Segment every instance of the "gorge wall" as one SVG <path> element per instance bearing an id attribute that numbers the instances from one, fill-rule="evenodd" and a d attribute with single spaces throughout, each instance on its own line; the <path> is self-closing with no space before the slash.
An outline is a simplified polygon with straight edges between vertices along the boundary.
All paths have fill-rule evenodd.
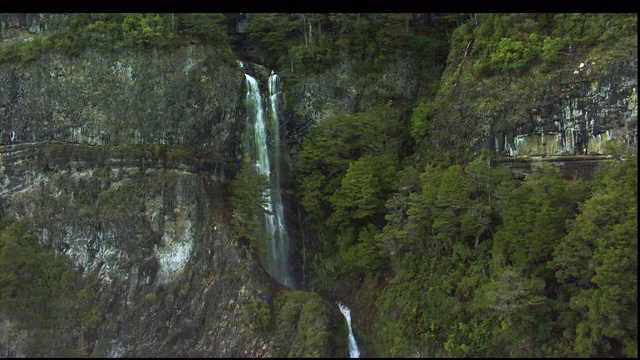
<path id="1" fill-rule="evenodd" d="M 565 174 L 588 173 L 597 161 L 605 159 L 607 141 L 618 148 L 637 149 L 637 36 L 622 39 L 615 50 L 581 49 L 574 53 L 564 53 L 559 56 L 559 64 L 552 70 L 535 69 L 529 74 L 506 73 L 479 79 L 473 69 L 473 61 L 463 49 L 452 49 L 442 80 L 438 103 L 434 108 L 431 129 L 435 148 L 458 148 L 464 144 L 463 152 L 474 152 L 484 148 L 503 156 L 505 165 L 535 163 L 548 156 L 560 158 L 550 162 L 561 168 L 566 165 L 573 168 L 566 170 Z M 530 164 L 523 167 L 516 165 L 515 173 L 530 173 Z M 579 163 L 586 166 L 571 167 Z"/>
<path id="2" fill-rule="evenodd" d="M 242 160 L 246 85 L 242 68 L 225 60 L 210 46 L 186 46 L 170 50 L 121 51 L 110 54 L 88 49 L 75 58 L 52 53 L 22 67 L 0 65 L 0 205 L 5 212 L 25 221 L 35 232 L 40 245 L 53 248 L 82 274 L 98 276 L 101 311 L 84 329 L 49 340 L 42 355 L 55 356 L 66 348 L 87 356 L 100 348 L 104 356 L 262 357 L 267 356 L 347 356 L 347 328 L 337 307 L 317 295 L 283 288 L 266 275 L 255 256 L 231 237 L 229 185 Z M 444 71 L 430 125 L 430 145 L 437 149 L 458 148 L 470 154 L 487 148 L 505 157 L 503 164 L 519 174 L 528 174 L 536 161 L 549 160 L 564 169 L 567 177 L 591 171 L 605 153 L 607 141 L 635 148 L 637 143 L 637 36 L 617 53 L 604 56 L 590 51 L 563 56 L 560 70 L 523 76 L 512 74 L 483 79 L 474 78 L 472 64 L 460 49 L 453 49 Z M 310 127 L 336 112 L 351 114 L 394 102 L 414 103 L 429 85 L 415 77 L 420 70 L 415 60 L 406 57 L 385 63 L 381 72 L 361 80 L 354 61 L 345 60 L 319 73 L 288 84 L 285 69 L 274 69 L 283 75 L 283 121 L 288 149 L 293 154 Z M 35 34 L 55 29 L 62 15 L 10 14 L 0 16 L 0 38 L 4 41 L 26 41 Z M 0 354 L 31 356 L 28 339 L 35 336 L 0 314 Z M 362 308 L 351 304 L 355 336 L 371 325 Z M 251 64 L 263 88 L 271 69 Z M 293 237 L 303 234 L 303 229 L 292 229 Z"/>
<path id="3" fill-rule="evenodd" d="M 0 204 L 4 212 L 25 221 L 35 233 L 40 244 L 62 254 L 83 277 L 97 276 L 97 314 L 80 329 L 57 333 L 54 338 L 44 338 L 1 315 L 0 342 L 3 353 L 8 356 L 58 356 L 62 354 L 112 356 L 185 356 L 189 357 L 338 356 L 347 355 L 346 325 L 337 307 L 314 294 L 283 288 L 269 277 L 246 246 L 231 238 L 228 182 L 239 168 L 245 119 L 244 99 L 246 91 L 243 71 L 234 63 L 225 62 L 212 47 L 194 46 L 165 51 L 140 51 L 109 53 L 87 50 L 75 58 L 53 53 L 21 67 L 0 65 Z M 35 34 L 34 22 L 42 25 L 48 16 L 2 16 L 3 37 L 12 41 L 24 41 L 25 34 Z M 33 343 L 41 343 L 36 353 Z"/>

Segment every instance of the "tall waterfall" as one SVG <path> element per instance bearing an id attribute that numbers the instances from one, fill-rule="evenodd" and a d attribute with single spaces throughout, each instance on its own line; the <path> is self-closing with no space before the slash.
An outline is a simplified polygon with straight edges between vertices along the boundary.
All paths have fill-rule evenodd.
<path id="1" fill-rule="evenodd" d="M 341 312 L 346 319 L 348 326 L 349 333 L 348 338 L 349 341 L 348 346 L 350 358 L 359 358 L 360 354 L 355 338 L 352 331 L 351 320 L 350 309 L 341 303 L 337 303 Z"/>
<path id="2" fill-rule="evenodd" d="M 251 158 L 255 163 L 258 173 L 266 175 L 270 184 L 270 189 L 267 195 L 268 203 L 266 209 L 271 213 L 265 216 L 265 223 L 269 238 L 269 254 L 263 254 L 262 262 L 268 273 L 280 283 L 286 286 L 293 287 L 293 282 L 288 270 L 288 237 L 284 221 L 284 215 L 280 185 L 280 139 L 278 109 L 279 105 L 279 80 L 277 75 L 272 72 L 269 81 L 269 111 L 268 124 L 265 120 L 265 113 L 262 99 L 256 79 L 249 75 L 245 74 L 248 91 L 246 96 L 248 112 L 247 125 L 248 129 L 253 128 L 253 142 Z M 270 156 L 273 157 L 273 165 L 270 160 Z"/>

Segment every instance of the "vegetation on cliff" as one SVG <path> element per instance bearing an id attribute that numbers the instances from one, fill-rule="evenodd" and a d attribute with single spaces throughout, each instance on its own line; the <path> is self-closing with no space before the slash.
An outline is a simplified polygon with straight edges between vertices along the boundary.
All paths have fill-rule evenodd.
<path id="1" fill-rule="evenodd" d="M 455 115 L 447 101 L 458 76 L 471 76 L 478 82 L 504 82 L 506 78 L 525 79 L 541 72 L 552 72 L 571 51 L 592 51 L 605 56 L 626 56 L 612 45 L 635 35 L 638 17 L 634 14 L 560 14 L 554 15 L 474 14 L 452 33 L 448 67 L 452 68 L 441 81 L 438 96 L 425 91 L 410 113 L 394 105 L 356 114 L 330 116 L 310 130 L 296 157 L 296 196 L 317 236 L 306 261 L 312 263 L 311 289 L 329 293 L 340 293 L 353 299 L 376 297 L 375 319 L 359 320 L 373 331 L 358 333 L 381 356 L 618 356 L 637 357 L 637 263 L 635 256 L 637 249 L 637 156 L 627 152 L 625 160 L 602 166 L 594 181 L 564 180 L 556 168 L 542 166 L 524 181 L 514 180 L 509 171 L 497 165 L 493 154 L 473 152 L 469 145 L 471 122 L 461 114 L 457 122 L 446 123 L 447 134 L 437 127 Z M 340 291 L 359 278 L 364 285 L 356 295 Z M 464 57 L 470 59 L 472 72 L 454 71 Z M 628 198 L 616 210 L 607 208 L 609 199 Z"/>
<path id="2" fill-rule="evenodd" d="M 637 308 L 635 301 L 637 264 L 634 260 L 637 249 L 637 168 L 635 155 L 601 169 L 597 179 L 592 185 L 580 180 L 565 182 L 556 168 L 542 167 L 523 182 L 513 179 L 509 170 L 497 166 L 487 153 L 466 164 L 443 164 L 418 167 L 414 164 L 399 169 L 399 164 L 385 155 L 367 154 L 349 161 L 348 168 L 337 164 L 349 158 L 345 142 L 336 137 L 330 143 L 324 133 L 334 131 L 336 125 L 329 121 L 319 124 L 304 142 L 299 161 L 301 170 L 299 181 L 300 200 L 319 234 L 313 257 L 312 289 L 332 291 L 348 284 L 340 282 L 352 271 L 386 279 L 390 284 L 377 297 L 378 314 L 373 335 L 379 355 L 406 356 L 415 351 L 428 356 L 601 356 L 605 354 L 635 356 Z M 613 210 L 606 201 L 620 198 L 629 199 Z M 352 154 L 358 150 L 356 142 L 350 142 Z M 344 123 L 359 122 L 359 117 L 354 116 Z M 343 127 L 342 136 L 351 136 Z M 343 156 L 325 156 L 342 152 Z M 333 158 L 336 162 L 322 166 Z"/>
<path id="3" fill-rule="evenodd" d="M 253 164 L 248 161 L 244 161 L 242 167 L 234 179 L 231 183 L 232 194 L 231 201 L 233 208 L 233 217 L 231 222 L 234 229 L 234 236 L 239 240 L 247 240 L 253 251 L 257 251 L 257 254 L 265 254 L 269 249 L 268 242 L 268 237 L 263 228 L 264 216 L 270 213 L 266 208 L 268 201 L 268 195 L 269 185 L 267 177 L 258 173 Z"/>
<path id="4" fill-rule="evenodd" d="M 431 111 L 428 118 L 423 117 L 429 135 L 422 138 L 419 153 L 427 158 L 442 157 L 445 153 L 455 157 L 472 156 L 488 144 L 480 139 L 488 133 L 501 128 L 530 128 L 531 121 L 545 112 L 541 107 L 549 97 L 557 96 L 557 82 L 578 83 L 588 80 L 598 70 L 613 64 L 631 70 L 635 52 L 637 58 L 637 14 L 618 13 L 614 14 L 480 14 L 453 30 L 446 70 L 442 73 L 441 84 L 436 97 L 421 99 Z M 532 114 L 531 110 L 537 108 L 541 113 Z"/>
<path id="5" fill-rule="evenodd" d="M 48 356 L 52 354 L 77 357 L 87 351 L 91 351 L 91 347 L 83 348 L 75 352 L 76 347 L 71 338 L 79 342 L 85 333 L 96 326 L 99 321 L 104 321 L 104 314 L 102 310 L 106 305 L 107 295 L 98 298 L 98 284 L 94 275 L 83 279 L 74 269 L 68 266 L 63 256 L 56 254 L 49 248 L 43 248 L 37 245 L 35 235 L 23 221 L 18 221 L 0 212 L 0 311 L 5 319 L 20 324 L 20 328 L 29 332 L 28 347 L 30 356 Z M 76 336 L 60 337 L 58 333 L 75 334 Z"/>
<path id="6" fill-rule="evenodd" d="M 450 95 L 472 81 L 489 90 L 476 99 L 459 93 L 455 99 L 470 102 L 471 114 L 503 108 L 508 101 L 529 101 L 527 84 L 545 81 L 544 75 L 559 70 L 570 51 L 595 53 L 616 58 L 627 56 L 618 44 L 637 47 L 637 14 L 250 14 L 247 42 L 258 62 L 272 68 L 287 69 L 285 84 L 306 81 L 344 60 L 354 61 L 365 109 L 352 115 L 338 111 L 310 129 L 294 159 L 292 189 L 284 189 L 301 205 L 312 236 L 294 257 L 310 266 L 309 288 L 323 294 L 345 296 L 364 308 L 358 299 L 367 299 L 373 309 L 368 318 L 354 318 L 356 336 L 370 346 L 369 353 L 380 356 L 489 357 L 637 357 L 637 154 L 623 152 L 612 142 L 605 147 L 616 156 L 599 168 L 592 181 L 563 178 L 556 168 L 541 166 L 522 182 L 498 165 L 494 153 L 477 151 L 472 134 L 482 126 L 452 103 Z M 222 15 L 188 14 L 80 14 L 70 17 L 68 26 L 60 32 L 21 43 L 9 43 L 0 49 L 0 63 L 23 64 L 54 49 L 72 56 L 87 48 L 130 51 L 207 43 L 231 55 Z M 38 248 L 25 226 L 0 218 L 0 310 L 19 322 L 30 317 L 20 299 L 29 299 L 39 309 L 32 313 L 40 328 L 53 332 L 52 323 L 87 329 L 108 318 L 97 310 L 101 300 L 91 298 L 95 283 L 88 281 L 83 290 L 55 256 Z M 342 355 L 331 345 L 345 340 L 346 329 L 338 328 L 327 305 L 317 294 L 282 291 L 269 303 L 259 299 L 249 299 L 244 316 L 255 334 L 262 335 L 279 323 L 284 330 L 301 329 L 293 339 L 281 334 L 283 346 L 274 352 L 284 356 Z M 265 179 L 246 163 L 231 183 L 235 238 L 248 239 L 251 246 L 264 252 L 264 235 L 259 231 L 264 210 Z M 415 100 L 407 101 L 391 89 L 369 88 L 383 66 L 404 57 L 418 62 L 420 85 Z M 105 190 L 99 200 L 124 217 L 112 201 L 129 193 Z M 191 154 L 175 146 L 164 158 L 180 160 Z M 60 322 L 78 310 L 80 323 Z M 147 293 L 142 300 L 153 304 L 156 293 Z M 160 156 L 160 148 L 148 148 L 149 155 Z M 290 105 L 299 94 L 287 94 Z M 448 68 L 439 79 L 446 59 Z"/>
<path id="7" fill-rule="evenodd" d="M 26 41 L 10 42 L 0 48 L 0 63 L 10 63 L 22 65 L 52 51 L 57 51 L 74 57 L 87 49 L 99 49 L 103 51 L 125 50 L 138 51 L 147 48 L 173 48 L 190 44 L 207 44 L 216 48 L 223 57 L 230 61 L 235 59 L 230 49 L 225 20 L 223 14 L 208 14 L 200 13 L 188 14 L 178 13 L 174 14 L 128 13 L 77 13 L 66 18 L 66 24 L 62 29 L 47 35 L 36 35 Z"/>

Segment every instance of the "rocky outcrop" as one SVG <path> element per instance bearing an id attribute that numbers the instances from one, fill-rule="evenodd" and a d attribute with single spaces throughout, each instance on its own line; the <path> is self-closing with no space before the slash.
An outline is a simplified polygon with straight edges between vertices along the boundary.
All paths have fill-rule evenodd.
<path id="1" fill-rule="evenodd" d="M 24 69 L 13 69 L 7 66 L 0 67 L 0 144 L 9 144 L 53 140 L 93 145 L 151 144 L 180 144 L 199 145 L 221 156 L 233 158 L 238 155 L 241 142 L 237 141 L 243 129 L 240 119 L 243 111 L 244 79 L 241 69 L 235 64 L 226 64 L 216 54 L 214 49 L 205 47 L 186 47 L 169 51 L 147 51 L 119 53 L 103 53 L 91 50 L 74 59 L 54 53 L 41 60 L 26 65 Z"/>
<path id="2" fill-rule="evenodd" d="M 346 356 L 346 346 L 336 339 L 344 322 L 337 307 L 309 293 L 283 289 L 268 276 L 247 246 L 231 238 L 228 181 L 234 176 L 241 157 L 244 126 L 245 77 L 237 64 L 223 61 L 213 48 L 201 46 L 162 51 L 107 53 L 90 50 L 72 58 L 53 53 L 20 68 L 0 65 L 0 205 L 5 212 L 25 221 L 34 231 L 40 244 L 61 253 L 84 278 L 97 277 L 96 314 L 79 328 L 68 332 L 57 332 L 54 339 L 43 338 L 0 314 L 0 354 L 32 356 L 31 344 L 41 342 L 44 356 L 61 356 L 65 354 L 109 356 L 252 357 L 287 355 Z M 296 338 L 301 329 L 310 337 Z M 282 317 L 283 311 L 293 314 L 293 318 Z M 282 292 L 298 295 L 278 297 Z M 324 334 L 320 341 L 313 334 Z"/>
<path id="3" fill-rule="evenodd" d="M 230 207 L 227 188 L 222 180 L 200 173 L 171 168 L 138 167 L 106 162 L 102 164 L 85 162 L 77 169 L 72 160 L 63 168 L 57 168 L 53 160 L 51 170 L 37 172 L 37 166 L 22 168 L 23 184 L 19 189 L 10 187 L 0 195 L 3 207 L 26 221 L 37 232 L 39 240 L 64 255 L 80 273 L 98 275 L 98 297 L 105 300 L 100 306 L 96 322 L 79 334 L 61 333 L 45 354 L 56 355 L 66 348 L 88 356 L 99 348 L 101 356 L 151 356 L 224 357 L 267 356 L 285 347 L 289 352 L 329 356 L 342 350 L 335 347 L 336 339 L 326 343 L 311 345 L 304 338 L 298 343 L 288 341 L 298 332 L 298 324 L 280 320 L 283 306 L 303 306 L 313 294 L 287 290 L 300 294 L 295 298 L 274 303 L 283 289 L 268 276 L 246 248 L 231 238 L 229 226 Z M 313 302 L 324 308 L 325 318 L 317 319 L 318 312 L 308 312 L 297 316 L 302 325 L 314 321 L 315 330 L 336 334 L 335 328 L 343 325 L 337 309 L 321 299 Z M 27 343 L 19 341 L 20 336 L 4 337 L 0 335 L 1 343 L 19 356 L 31 354 Z M 261 315 L 268 318 L 264 333 L 255 332 L 260 314 L 255 313 L 255 306 L 264 303 L 270 309 Z M 15 159 L 3 155 L 4 166 L 14 172 L 12 184 L 17 182 Z M 5 324 L 4 334 L 16 334 L 15 326 Z M 32 158 L 32 164 L 42 164 L 37 158 Z M 57 144 L 61 147 L 79 147 Z"/>
<path id="4" fill-rule="evenodd" d="M 558 66 L 549 72 L 538 68 L 528 75 L 504 74 L 482 79 L 475 78 L 472 68 L 472 61 L 465 57 L 451 59 L 443 76 L 443 85 L 439 93 L 440 101 L 434 112 L 431 132 L 437 148 L 455 147 L 465 143 L 465 151 L 474 152 L 485 147 L 505 156 L 604 155 L 606 142 L 613 141 L 632 148 L 637 148 L 637 37 L 622 39 L 616 51 L 586 50 L 567 55 L 562 55 Z"/>
<path id="5" fill-rule="evenodd" d="M 345 60 L 317 75 L 306 77 L 301 81 L 297 81 L 292 85 L 288 84 L 286 80 L 290 69 L 282 69 L 284 79 L 282 84 L 285 94 L 285 111 L 287 143 L 294 149 L 299 145 L 306 135 L 308 129 L 332 114 L 339 113 L 353 114 L 371 110 L 374 106 L 391 101 L 400 99 L 410 104 L 417 98 L 420 89 L 424 88 L 427 84 L 420 84 L 417 75 L 419 69 L 415 60 L 410 58 L 405 58 L 386 64 L 380 74 L 374 77 L 370 75 L 364 81 L 362 75 L 358 73 L 355 62 Z"/>
<path id="6" fill-rule="evenodd" d="M 493 149 L 509 156 L 528 155 L 587 155 L 604 154 L 604 142 L 614 140 L 629 144 L 637 144 L 637 60 L 630 59 L 596 68 L 594 60 L 589 63 L 589 56 L 574 59 L 575 70 L 563 71 L 549 83 L 540 94 L 540 98 L 534 97 L 528 121 L 518 125 L 513 129 L 502 129 L 493 134 Z"/>
<path id="7" fill-rule="evenodd" d="M 11 40 L 23 40 L 27 40 L 37 34 L 47 34 L 61 28 L 67 15 L 63 14 L 26 13 L 4 13 L 0 15 L 0 40 L 4 41 Z"/>

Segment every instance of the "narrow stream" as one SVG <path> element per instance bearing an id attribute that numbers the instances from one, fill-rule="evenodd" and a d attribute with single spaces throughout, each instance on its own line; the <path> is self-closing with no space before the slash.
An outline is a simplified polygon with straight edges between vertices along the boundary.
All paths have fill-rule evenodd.
<path id="1" fill-rule="evenodd" d="M 349 332 L 348 338 L 349 342 L 349 346 L 348 344 L 350 358 L 359 358 L 360 354 L 355 338 L 352 331 L 351 320 L 350 309 L 346 306 L 341 303 L 337 303 L 341 312 L 347 321 Z"/>

